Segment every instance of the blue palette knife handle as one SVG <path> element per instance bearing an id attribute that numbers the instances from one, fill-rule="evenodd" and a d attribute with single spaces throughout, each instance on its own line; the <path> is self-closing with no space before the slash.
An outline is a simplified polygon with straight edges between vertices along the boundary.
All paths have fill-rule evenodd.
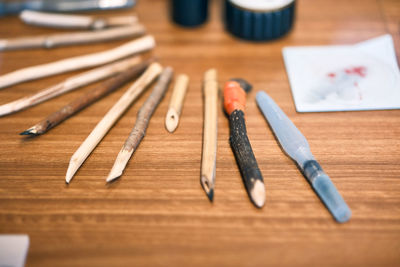
<path id="1" fill-rule="evenodd" d="M 349 220 L 352 212 L 326 173 L 322 169 L 312 154 L 306 139 L 286 115 L 271 98 L 265 92 L 261 91 L 257 93 L 256 100 L 259 107 L 276 136 L 284 151 L 296 162 L 316 193 L 331 213 L 337 222 L 343 223 Z"/>

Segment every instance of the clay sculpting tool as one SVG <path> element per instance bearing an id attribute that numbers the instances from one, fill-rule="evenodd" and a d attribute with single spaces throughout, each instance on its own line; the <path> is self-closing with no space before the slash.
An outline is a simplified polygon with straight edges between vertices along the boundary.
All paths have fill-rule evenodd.
<path id="1" fill-rule="evenodd" d="M 245 121 L 245 115 L 246 93 L 250 91 L 252 87 L 249 83 L 242 79 L 232 79 L 226 83 L 224 89 L 224 107 L 226 112 L 229 116 L 230 134 L 230 143 L 242 176 L 248 195 L 255 206 L 259 208 L 263 207 L 265 200 L 265 188 L 262 174 L 259 168 L 249 140 L 247 135 L 247 131 Z"/>
<path id="2" fill-rule="evenodd" d="M 22 135 L 39 135 L 45 133 L 57 125 L 80 111 L 85 108 L 89 106 L 99 99 L 123 86 L 123 85 L 131 80 L 145 70 L 145 68 L 154 60 L 148 60 L 128 69 L 109 79 L 82 96 L 81 96 L 59 110 L 53 113 L 47 117 L 24 132 L 20 133 Z"/>
<path id="3" fill-rule="evenodd" d="M 200 182 L 210 201 L 213 201 L 215 183 L 216 169 L 217 140 L 217 132 L 218 120 L 217 116 L 218 96 L 218 87 L 217 72 L 215 69 L 207 70 L 204 75 L 203 87 L 204 97 L 204 117 L 203 140 L 202 152 L 201 171 L 201 175 Z"/>
<path id="4" fill-rule="evenodd" d="M 162 66 L 157 63 L 152 63 L 147 69 L 120 98 L 96 126 L 74 154 L 73 155 L 70 160 L 66 176 L 66 183 L 70 182 L 76 172 L 93 150 L 118 119 L 128 108 L 143 92 L 150 84 L 162 71 Z"/>
<path id="5" fill-rule="evenodd" d="M 140 56 L 137 56 L 125 59 L 102 66 L 71 77 L 55 85 L 51 86 L 32 95 L 24 97 L 14 101 L 1 105 L 0 106 L 0 116 L 4 116 L 33 106 L 65 93 L 89 84 L 112 76 L 136 65 L 141 62 Z"/>
<path id="6" fill-rule="evenodd" d="M 96 31 L 91 31 L 67 33 L 59 33 L 50 35 L 36 36 L 31 36 L 8 39 L 0 39 L 0 51 L 16 50 L 40 48 L 46 48 L 48 49 L 63 46 L 85 44 L 115 40 L 131 37 L 136 37 L 145 34 L 146 31 L 143 25 L 139 24 L 133 24 L 135 25 L 107 29 Z"/>
<path id="7" fill-rule="evenodd" d="M 7 74 L 0 76 L 0 88 L 3 88 L 23 82 L 50 76 L 75 70 L 78 70 L 96 66 L 111 62 L 128 56 L 146 51 L 152 49 L 155 45 L 155 41 L 153 37 L 148 35 L 129 42 L 123 45 L 107 51 L 69 58 L 45 64 L 20 69 Z"/>
<path id="8" fill-rule="evenodd" d="M 90 16 L 82 15 L 63 14 L 57 13 L 51 13 L 29 10 L 24 10 L 20 15 L 20 19 L 26 23 L 32 25 L 48 27 L 52 28 L 73 29 L 92 29 L 96 30 L 103 29 L 108 27 L 119 26 L 127 25 L 137 23 L 138 21 L 137 17 L 133 15 L 131 16 L 119 16 L 107 18 L 98 18 Z"/>
<path id="9" fill-rule="evenodd" d="M 180 116 L 183 105 L 183 103 L 187 89 L 189 80 L 188 76 L 184 74 L 181 74 L 177 76 L 177 77 L 171 98 L 167 114 L 166 115 L 165 125 L 167 130 L 171 133 L 175 131 L 179 123 Z"/>
<path id="10" fill-rule="evenodd" d="M 134 127 L 125 142 L 117 157 L 113 166 L 106 180 L 107 182 L 111 182 L 121 176 L 129 160 L 137 148 L 144 137 L 151 117 L 164 95 L 167 90 L 173 74 L 172 68 L 166 67 L 163 71 L 159 77 L 158 81 L 153 90 L 151 94 L 140 109 L 137 115 L 137 118 Z"/>
<path id="11" fill-rule="evenodd" d="M 275 102 L 264 92 L 261 91 L 257 93 L 256 99 L 257 103 L 273 131 L 279 143 L 288 156 L 294 160 L 309 182 L 316 193 L 331 213 L 335 220 L 341 223 L 348 221 L 351 216 L 351 211 L 347 204 L 339 193 L 327 174 L 323 170 L 312 154 L 307 140 Z"/>

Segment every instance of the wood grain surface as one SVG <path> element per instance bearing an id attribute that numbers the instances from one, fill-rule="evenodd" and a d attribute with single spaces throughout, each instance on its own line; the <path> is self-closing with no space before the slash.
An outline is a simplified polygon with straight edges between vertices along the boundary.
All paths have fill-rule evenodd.
<path id="1" fill-rule="evenodd" d="M 396 43 L 398 59 L 400 43 L 400 0 L 298 0 L 297 19 L 294 30 L 285 38 L 268 43 L 251 43 L 241 41 L 224 32 L 221 20 L 220 1 L 213 1 L 210 21 L 199 29 L 183 29 L 169 22 L 166 0 L 141 0 L 135 10 L 141 21 L 156 38 L 157 46 L 153 52 L 164 66 L 171 65 L 177 73 L 188 73 L 190 82 L 178 128 L 172 135 L 164 129 L 164 120 L 172 92 L 171 88 L 151 119 L 145 138 L 127 166 L 123 178 L 107 186 L 105 179 L 119 150 L 134 124 L 137 112 L 151 91 L 144 94 L 121 118 L 83 165 L 70 185 L 66 185 L 64 179 L 70 157 L 99 121 L 130 85 L 123 87 L 42 136 L 26 139 L 17 134 L 95 86 L 85 87 L 29 109 L 0 119 L 0 233 L 28 234 L 31 240 L 26 266 L 400 266 L 400 110 L 296 114 L 281 53 L 282 47 L 290 45 L 313 45 L 350 44 L 391 32 Z M 201 88 L 203 72 L 210 68 L 217 68 L 221 87 L 230 77 L 243 77 L 253 83 L 255 90 L 248 95 L 246 114 L 248 134 L 266 185 L 266 203 L 263 209 L 256 209 L 248 199 L 234 156 L 229 146 L 229 124 L 219 104 L 217 165 L 214 203 L 210 203 L 199 182 L 202 140 L 203 105 Z M 266 90 L 288 115 L 308 139 L 313 153 L 352 209 L 353 216 L 350 222 L 341 225 L 335 222 L 291 160 L 283 154 L 255 103 L 256 90 Z M 105 50 L 121 45 L 124 41 L 42 50 L 0 52 L 0 73 L 4 74 L 20 68 Z M 17 85 L 0 91 L 0 104 L 5 103 L 38 91 L 79 72 L 74 72 Z M 24 25 L 17 17 L 0 18 L 0 38 L 56 33 L 57 30 Z M 90 13 L 107 16 L 132 14 L 132 10 Z"/>

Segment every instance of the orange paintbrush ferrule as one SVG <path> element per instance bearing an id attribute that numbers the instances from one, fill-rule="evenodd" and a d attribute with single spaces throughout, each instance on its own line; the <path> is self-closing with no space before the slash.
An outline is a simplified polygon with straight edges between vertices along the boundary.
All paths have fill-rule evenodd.
<path id="1" fill-rule="evenodd" d="M 229 116 L 234 110 L 242 110 L 244 113 L 246 101 L 246 92 L 237 81 L 229 81 L 225 83 L 224 92 L 224 106 L 225 110 Z"/>

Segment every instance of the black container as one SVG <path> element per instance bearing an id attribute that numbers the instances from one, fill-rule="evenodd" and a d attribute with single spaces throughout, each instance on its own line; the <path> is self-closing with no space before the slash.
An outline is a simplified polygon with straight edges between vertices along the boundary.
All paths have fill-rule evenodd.
<path id="1" fill-rule="evenodd" d="M 170 0 L 170 6 L 172 20 L 176 23 L 182 26 L 189 27 L 194 27 L 198 26 L 202 24 L 207 21 L 208 15 L 208 0 Z"/>

